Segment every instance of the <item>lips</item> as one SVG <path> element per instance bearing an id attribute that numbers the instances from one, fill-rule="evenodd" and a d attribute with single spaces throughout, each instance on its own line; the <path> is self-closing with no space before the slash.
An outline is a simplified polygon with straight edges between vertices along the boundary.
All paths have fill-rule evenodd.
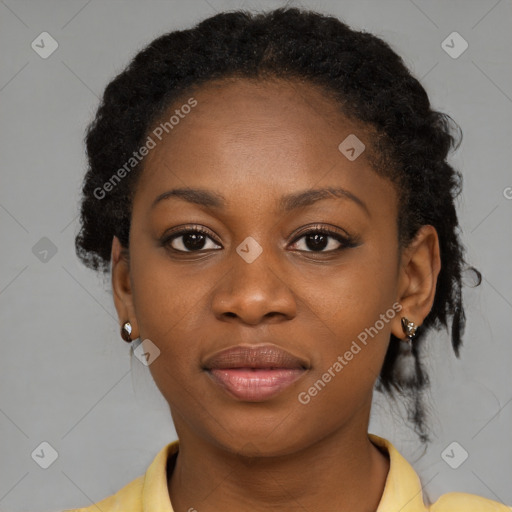
<path id="1" fill-rule="evenodd" d="M 309 365 L 306 361 L 275 345 L 267 344 L 256 346 L 247 346 L 239 345 L 222 351 L 213 355 L 205 361 L 204 368 L 214 383 L 218 385 L 231 396 L 242 401 L 250 401 L 255 402 L 267 400 L 277 395 L 290 386 L 307 371 Z"/>

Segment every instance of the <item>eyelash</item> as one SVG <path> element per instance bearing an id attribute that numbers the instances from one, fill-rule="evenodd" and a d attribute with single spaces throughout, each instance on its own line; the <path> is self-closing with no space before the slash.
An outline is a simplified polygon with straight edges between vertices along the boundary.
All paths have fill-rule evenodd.
<path id="1" fill-rule="evenodd" d="M 301 250 L 298 252 L 304 252 L 318 254 L 327 254 L 339 252 L 344 249 L 354 247 L 358 245 L 358 241 L 353 237 L 343 235 L 336 231 L 318 225 L 312 227 L 301 233 L 293 240 L 292 245 L 293 245 L 306 236 L 313 234 L 322 234 L 333 238 L 341 244 L 337 249 L 326 251 Z M 192 251 L 189 250 L 185 251 L 171 247 L 171 242 L 181 236 L 188 234 L 204 234 L 214 241 L 218 245 L 220 245 L 212 236 L 208 230 L 200 226 L 196 227 L 183 229 L 163 238 L 161 242 L 162 246 L 167 247 L 175 253 L 188 254 L 199 253 L 205 250 L 203 249 Z"/>

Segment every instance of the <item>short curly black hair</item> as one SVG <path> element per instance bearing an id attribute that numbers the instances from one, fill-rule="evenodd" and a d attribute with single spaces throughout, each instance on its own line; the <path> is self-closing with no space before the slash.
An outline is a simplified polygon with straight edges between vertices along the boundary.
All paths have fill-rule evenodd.
<path id="1" fill-rule="evenodd" d="M 126 178 L 100 199 L 97 192 L 142 144 L 151 129 L 173 103 L 202 84 L 219 79 L 284 79 L 318 85 L 346 117 L 369 129 L 373 170 L 394 182 L 399 198 L 398 219 L 399 247 L 406 247 L 422 225 L 431 224 L 437 231 L 440 243 L 441 265 L 433 307 L 420 328 L 413 344 L 416 377 L 406 385 L 397 378 L 395 369 L 399 348 L 398 338 L 392 336 L 376 388 L 395 398 L 396 393 L 408 403 L 408 410 L 416 431 L 423 441 L 429 440 L 421 398 L 422 391 L 428 386 L 428 379 L 419 357 L 425 334 L 433 328 L 447 327 L 451 317 L 451 342 L 457 358 L 465 325 L 465 316 L 462 301 L 462 274 L 465 269 L 464 248 L 459 239 L 459 225 L 454 202 L 462 188 L 462 175 L 446 162 L 450 149 L 460 146 L 462 131 L 449 115 L 432 109 L 426 91 L 388 44 L 373 34 L 354 30 L 335 17 L 304 9 L 283 7 L 266 12 L 233 11 L 220 13 L 202 21 L 190 29 L 171 32 L 158 37 L 136 55 L 126 68 L 107 85 L 95 118 L 89 125 L 85 139 L 89 165 L 83 184 L 81 210 L 81 227 L 75 241 L 77 255 L 87 267 L 109 272 L 112 239 L 115 234 L 128 249 L 133 194 L 144 160 L 134 168 Z M 473 267 L 465 267 L 476 274 L 480 285 L 481 273 Z M 453 131 L 455 126 L 459 136 L 458 143 Z"/>

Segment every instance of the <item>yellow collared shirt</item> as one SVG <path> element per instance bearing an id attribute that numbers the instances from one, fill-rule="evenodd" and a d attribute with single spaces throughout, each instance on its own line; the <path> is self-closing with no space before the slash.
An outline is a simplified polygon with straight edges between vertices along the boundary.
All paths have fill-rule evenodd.
<path id="1" fill-rule="evenodd" d="M 383 494 L 376 512 L 511 512 L 512 508 L 495 501 L 471 494 L 455 492 L 451 492 L 443 495 L 434 503 L 429 506 L 424 503 L 421 482 L 414 469 L 389 441 L 373 434 L 367 434 L 373 443 L 388 452 L 390 460 L 390 466 Z M 68 509 L 63 512 L 139 512 L 173 512 L 168 492 L 166 467 L 168 459 L 178 452 L 179 442 L 175 441 L 170 443 L 160 450 L 146 471 L 145 475 L 140 476 L 125 486 L 116 493 L 88 507 L 76 509 Z"/>

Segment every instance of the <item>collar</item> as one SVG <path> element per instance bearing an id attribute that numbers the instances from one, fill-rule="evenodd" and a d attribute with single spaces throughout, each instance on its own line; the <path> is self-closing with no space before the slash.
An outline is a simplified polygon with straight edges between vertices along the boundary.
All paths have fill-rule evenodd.
<path id="1" fill-rule="evenodd" d="M 383 493 L 376 512 L 425 512 L 428 510 L 425 505 L 423 499 L 423 494 L 421 482 L 417 474 L 413 468 L 409 463 L 389 441 L 376 435 L 368 433 L 368 436 L 373 444 L 380 448 L 389 455 L 390 465 Z"/>

